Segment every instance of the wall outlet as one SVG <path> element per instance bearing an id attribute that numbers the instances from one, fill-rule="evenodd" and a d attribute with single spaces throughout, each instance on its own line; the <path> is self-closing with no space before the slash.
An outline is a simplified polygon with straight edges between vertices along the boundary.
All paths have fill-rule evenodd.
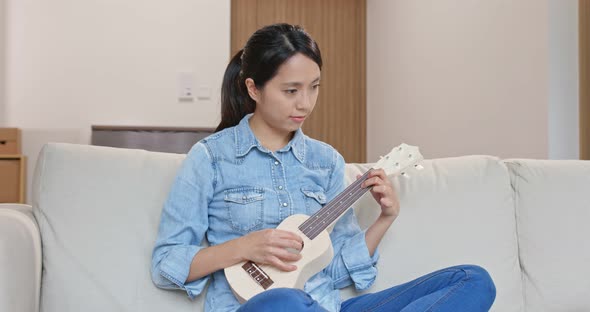
<path id="1" fill-rule="evenodd" d="M 205 85 L 202 85 L 198 87 L 197 92 L 197 99 L 202 100 L 207 100 L 211 99 L 211 89 L 210 87 Z"/>

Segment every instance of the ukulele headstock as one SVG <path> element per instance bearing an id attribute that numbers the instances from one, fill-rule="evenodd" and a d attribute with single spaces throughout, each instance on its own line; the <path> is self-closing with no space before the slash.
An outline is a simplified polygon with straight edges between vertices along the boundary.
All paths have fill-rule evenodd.
<path id="1" fill-rule="evenodd" d="M 398 146 L 393 148 L 387 155 L 381 157 L 381 159 L 374 165 L 373 169 L 383 169 L 387 175 L 400 175 L 409 178 L 408 170 L 421 170 L 424 168 L 418 163 L 423 160 L 423 156 L 421 155 L 417 146 L 413 146 L 403 143 Z"/>

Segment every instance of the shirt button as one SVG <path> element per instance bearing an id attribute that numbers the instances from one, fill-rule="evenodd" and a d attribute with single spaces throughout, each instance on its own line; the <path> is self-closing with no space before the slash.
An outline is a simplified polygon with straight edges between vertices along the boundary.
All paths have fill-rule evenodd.
<path id="1" fill-rule="evenodd" d="M 274 162 L 275 165 L 279 165 L 279 162 L 277 161 Z"/>
<path id="2" fill-rule="evenodd" d="M 286 207 L 289 205 L 287 203 L 283 203 L 283 206 Z"/>
<path id="3" fill-rule="evenodd" d="M 245 200 L 248 198 L 245 196 L 243 196 L 242 199 Z"/>
<path id="4" fill-rule="evenodd" d="M 283 189 L 283 186 L 278 186 L 278 189 L 281 190 Z"/>

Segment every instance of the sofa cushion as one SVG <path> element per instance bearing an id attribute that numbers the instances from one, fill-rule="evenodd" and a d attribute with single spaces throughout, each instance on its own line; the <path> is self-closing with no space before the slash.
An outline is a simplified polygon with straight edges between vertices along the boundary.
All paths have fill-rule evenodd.
<path id="1" fill-rule="evenodd" d="M 590 245 L 587 240 L 590 236 L 590 161 L 507 160 L 506 164 L 510 170 L 512 185 L 515 191 L 517 226 L 519 241 L 520 257 L 524 275 L 524 297 L 527 311 L 590 311 Z"/>
<path id="2" fill-rule="evenodd" d="M 492 311 L 510 312 L 523 310 L 521 277 L 518 258 L 513 197 L 508 172 L 504 164 L 496 158 L 485 156 L 467 156 L 423 161 L 424 171 L 409 172 L 410 178 L 397 177 L 392 180 L 400 198 L 401 210 L 399 216 L 384 238 L 379 248 L 381 256 L 378 265 L 379 272 L 375 285 L 367 291 L 373 292 L 406 282 L 438 269 L 459 264 L 477 264 L 488 270 L 496 285 L 497 295 Z M 368 192 L 355 206 L 357 216 L 362 227 L 367 227 L 377 218 L 380 208 Z M 369 168 L 369 164 L 347 164 L 347 182 Z M 352 289 L 346 289 L 346 298 L 355 294 Z"/>
<path id="3" fill-rule="evenodd" d="M 43 148 L 37 164 L 34 186 L 34 213 L 42 233 L 43 265 L 41 312 L 91 311 L 169 311 L 199 311 L 202 306 L 202 297 L 192 303 L 182 291 L 162 291 L 152 284 L 150 273 L 151 252 L 154 244 L 162 206 L 176 172 L 185 156 L 181 155 L 70 144 L 48 144 Z"/>

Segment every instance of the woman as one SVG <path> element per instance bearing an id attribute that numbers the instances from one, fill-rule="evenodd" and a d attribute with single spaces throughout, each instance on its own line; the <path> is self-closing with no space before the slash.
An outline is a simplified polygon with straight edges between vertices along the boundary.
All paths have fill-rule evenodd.
<path id="1" fill-rule="evenodd" d="M 285 24 L 277 24 L 262 28 L 253 34 L 244 48 L 233 57 L 225 72 L 222 88 L 222 119 L 215 134 L 197 143 L 188 154 L 177 176 L 164 207 L 152 261 L 152 279 L 159 288 L 184 289 L 191 299 L 200 294 L 211 278 L 204 308 L 208 311 L 487 311 L 495 299 L 494 285 L 486 270 L 476 266 L 459 266 L 435 272 L 411 282 L 376 293 L 364 295 L 341 302 L 338 290 L 351 284 L 361 291 L 371 286 L 376 276 L 377 248 L 383 236 L 399 214 L 399 202 L 392 185 L 382 170 L 374 170 L 363 183 L 363 187 L 372 187 L 371 192 L 381 208 L 381 214 L 367 230 L 360 230 L 352 208 L 336 223 L 330 235 L 334 250 L 334 258 L 326 268 L 309 279 L 303 290 L 275 289 L 263 292 L 240 305 L 232 292 L 222 269 L 244 261 L 271 265 L 281 270 L 292 271 L 297 269 L 293 263 L 302 257 L 297 253 L 289 252 L 287 248 L 299 251 L 303 248 L 302 238 L 293 232 L 274 229 L 282 220 L 293 214 L 312 214 L 344 189 L 344 161 L 341 155 L 329 145 L 312 139 L 302 133 L 301 126 L 311 113 L 318 97 L 322 60 L 318 46 L 302 28 Z M 210 246 L 204 246 L 205 236 Z"/>

